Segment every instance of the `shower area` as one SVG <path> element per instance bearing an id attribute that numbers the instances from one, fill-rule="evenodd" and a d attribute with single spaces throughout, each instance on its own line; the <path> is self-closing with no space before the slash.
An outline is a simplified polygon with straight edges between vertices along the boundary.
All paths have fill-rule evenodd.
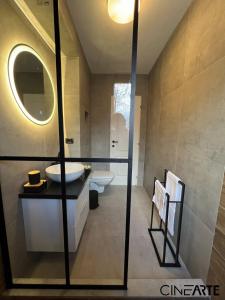
<path id="1" fill-rule="evenodd" d="M 223 12 L 225 1 L 177 0 L 160 1 L 136 0 L 0 0 L 0 212 L 0 262 L 3 266 L 4 276 L 0 275 L 5 281 L 8 293 L 21 293 L 30 288 L 29 293 L 92 294 L 139 296 L 160 296 L 160 286 L 166 283 L 181 286 L 188 284 L 206 284 L 213 277 L 223 286 L 222 276 L 212 274 L 223 274 L 223 228 L 223 196 L 224 158 L 224 84 L 225 78 L 224 41 L 220 37 L 225 27 Z M 128 5 L 119 17 L 116 5 L 118 1 Z M 173 174 L 180 190 L 172 189 L 168 182 Z M 160 200 L 160 188 L 165 197 Z M 168 213 L 172 203 L 172 215 Z"/>
<path id="2" fill-rule="evenodd" d="M 140 137 L 140 123 L 133 135 L 136 74 L 138 16 L 138 1 L 136 1 L 134 19 L 125 28 L 127 40 L 123 39 L 120 31 L 115 27 L 113 33 L 122 58 L 117 62 L 123 76 L 114 77 L 114 87 L 107 92 L 111 95 L 108 112 L 111 116 L 108 121 L 104 108 L 104 99 L 99 99 L 93 112 L 91 101 L 92 94 L 102 87 L 97 82 L 91 93 L 92 73 L 101 73 L 102 63 L 100 55 L 95 57 L 97 69 L 91 71 L 84 52 L 85 45 L 81 45 L 72 20 L 79 19 L 81 10 L 84 14 L 96 5 L 107 11 L 106 1 L 71 1 L 53 0 L 26 0 L 6 1 L 0 0 L 1 53 L 0 57 L 1 103 L 0 115 L 1 123 L 0 167 L 1 196 L 0 207 L 2 253 L 7 288 L 86 288 L 123 289 L 127 288 L 132 175 L 133 138 Z M 93 37 L 89 44 L 95 49 L 95 33 L 86 18 L 86 26 L 77 29 L 85 35 L 88 31 Z M 110 138 L 103 136 L 104 130 L 99 119 L 108 124 Z M 136 186 L 138 182 L 138 164 L 134 163 Z M 114 136 L 119 127 L 123 130 L 123 136 Z M 101 144 L 97 144 L 92 142 L 102 136 Z M 104 46 L 104 37 L 101 51 L 108 51 Z M 106 26 L 113 21 L 105 19 Z M 123 52 L 129 52 L 130 56 L 124 56 Z M 93 121 L 98 125 L 92 128 Z M 91 207 L 95 200 L 95 208 Z"/>

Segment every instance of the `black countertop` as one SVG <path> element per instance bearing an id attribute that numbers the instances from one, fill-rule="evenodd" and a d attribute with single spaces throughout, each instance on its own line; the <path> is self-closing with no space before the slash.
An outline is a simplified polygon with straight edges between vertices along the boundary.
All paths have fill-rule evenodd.
<path id="1" fill-rule="evenodd" d="M 61 199 L 62 192 L 61 189 L 61 184 L 48 180 L 48 188 L 38 193 L 21 193 L 19 194 L 19 198 L 36 199 Z M 78 198 L 82 191 L 86 181 L 90 173 L 90 171 L 88 170 L 78 179 L 70 183 L 66 183 L 66 198 L 69 199 L 78 199 Z"/>

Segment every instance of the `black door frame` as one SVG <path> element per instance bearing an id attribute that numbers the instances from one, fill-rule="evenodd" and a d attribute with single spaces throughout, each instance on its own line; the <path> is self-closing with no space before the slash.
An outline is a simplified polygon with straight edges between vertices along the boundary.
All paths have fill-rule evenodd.
<path id="1" fill-rule="evenodd" d="M 130 109 L 129 132 L 129 143 L 128 158 L 66 158 L 65 155 L 64 141 L 63 110 L 62 82 L 61 71 L 61 52 L 60 35 L 59 12 L 58 0 L 53 0 L 54 25 L 55 33 L 56 70 L 58 105 L 58 119 L 59 141 L 59 148 L 60 152 L 58 157 L 17 156 L 0 156 L 0 161 L 44 161 L 52 161 L 59 162 L 61 166 L 61 183 L 63 224 L 64 240 L 65 279 L 65 284 L 15 284 L 13 281 L 7 238 L 5 222 L 3 202 L 0 188 L 0 241 L 2 252 L 3 263 L 6 286 L 6 288 L 40 289 L 120 289 L 122 290 L 127 289 L 128 279 L 129 242 L 130 236 L 130 217 L 131 207 L 132 173 L 133 146 L 134 116 L 134 109 L 136 89 L 136 75 L 137 55 L 138 33 L 138 0 L 135 0 L 135 5 L 133 27 L 132 50 L 131 79 L 131 102 Z M 68 239 L 67 216 L 66 184 L 65 181 L 65 162 L 75 162 L 124 163 L 128 164 L 127 193 L 125 236 L 124 259 L 124 271 L 123 284 L 119 285 L 93 285 L 70 284 L 70 267 L 69 262 Z"/>

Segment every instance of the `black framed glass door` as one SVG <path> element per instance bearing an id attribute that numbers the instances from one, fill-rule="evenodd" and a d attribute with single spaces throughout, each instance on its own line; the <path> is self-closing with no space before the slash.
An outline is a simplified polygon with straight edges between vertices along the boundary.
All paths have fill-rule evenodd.
<path id="1" fill-rule="evenodd" d="M 127 288 L 131 194 L 132 173 L 133 129 L 134 106 L 136 81 L 137 36 L 138 30 L 138 0 L 135 5 L 134 22 L 131 28 L 132 41 L 131 54 L 131 99 L 128 135 L 128 150 L 127 157 L 112 157 L 105 155 L 93 155 L 85 147 L 88 120 L 90 112 L 84 107 L 79 107 L 80 121 L 80 146 L 80 152 L 75 148 L 67 150 L 73 139 L 68 134 L 72 127 L 76 131 L 75 125 L 71 122 L 70 109 L 66 103 L 71 103 L 73 99 L 67 89 L 72 83 L 64 80 L 66 72 L 71 75 L 70 70 L 76 72 L 76 67 L 82 64 L 81 59 L 68 53 L 68 48 L 63 43 L 69 43 L 65 23 L 67 12 L 62 1 L 53 0 L 49 2 L 47 9 L 52 12 L 47 30 L 51 38 L 54 32 L 54 49 L 55 67 L 55 92 L 56 96 L 55 116 L 55 123 L 50 123 L 42 145 L 39 139 L 33 142 L 34 150 L 40 143 L 40 154 L 35 151 L 28 151 L 29 145 L 24 148 L 26 152 L 15 152 L 9 155 L 7 151 L 1 151 L 0 161 L 1 171 L 1 241 L 7 286 L 17 288 L 77 288 L 122 289 Z M 91 178 L 90 168 L 97 175 L 104 171 L 104 179 L 107 179 L 105 174 L 110 172 L 109 167 L 111 163 L 119 169 L 127 165 L 126 186 L 111 185 L 104 193 L 99 192 L 99 210 L 89 212 L 89 185 L 94 182 Z M 44 178 L 46 168 L 52 166 L 49 176 L 54 175 L 58 165 L 58 182 L 53 182 L 51 188 L 41 194 L 33 195 L 28 197 L 21 189 L 25 180 L 26 173 L 32 169 L 41 169 L 41 174 Z M 68 183 L 68 169 L 70 165 L 81 164 L 86 167 L 75 188 Z M 21 272 L 24 262 L 21 255 L 32 261 L 30 269 L 22 274 L 14 270 L 14 261 L 17 269 Z M 29 7 L 41 24 L 40 10 Z M 16 220 L 15 213 L 19 219 L 18 223 L 14 222 L 11 232 L 11 223 L 7 218 Z M 80 81 L 78 87 L 81 88 L 83 71 L 79 75 Z M 14 202 L 14 206 L 8 209 L 8 202 Z M 21 252 L 16 252 L 21 243 L 23 246 Z M 58 131 L 57 135 L 50 132 L 53 128 Z M 35 136 L 36 127 L 29 134 Z M 13 140 L 5 141 L 12 147 Z M 21 136 L 20 142 L 29 140 Z M 15 177 L 21 179 L 15 185 Z M 52 66 L 49 56 L 47 61 Z M 16 8 L 8 7 L 8 11 Z M 54 25 L 53 32 L 50 25 Z M 65 61 L 69 69 L 65 68 Z M 81 197 L 85 201 L 78 201 Z M 16 188 L 10 191 L 11 186 Z M 52 45 L 50 40 L 48 48 Z M 14 193 L 12 200 L 10 195 Z M 17 231 L 20 227 L 21 232 Z"/>

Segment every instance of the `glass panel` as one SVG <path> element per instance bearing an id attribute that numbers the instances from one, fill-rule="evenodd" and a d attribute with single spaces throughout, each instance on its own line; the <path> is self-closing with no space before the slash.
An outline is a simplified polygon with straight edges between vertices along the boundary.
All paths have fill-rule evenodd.
<path id="1" fill-rule="evenodd" d="M 2 83 L 2 87 L 0 91 L 0 116 L 1 122 L 0 126 L 1 138 L 5 142 L 0 144 L 0 156 L 57 156 L 59 151 L 58 140 L 58 119 L 56 87 L 55 54 L 55 45 L 52 33 L 54 31 L 53 24 L 53 18 L 52 1 L 47 1 L 25 0 L 22 6 L 20 1 L 0 1 L 0 9 L 1 29 L 2 33 L 0 37 L 1 50 L 0 57 L 0 79 Z"/>
<path id="2" fill-rule="evenodd" d="M 48 35 L 49 38 L 54 41 L 54 24 L 53 5 L 53 0 L 24 0 L 24 1 L 26 5 L 28 10 L 31 10 L 32 13 L 37 20 L 38 22 L 44 29 Z"/>
<path id="3" fill-rule="evenodd" d="M 108 5 L 110 1 L 86 0 L 82 1 L 76 0 L 68 0 L 66 6 L 66 1 L 60 2 L 60 23 L 62 54 L 64 105 L 65 127 L 65 137 L 68 138 L 65 145 L 67 157 L 121 158 L 127 158 L 128 140 L 128 122 L 130 110 L 129 105 L 130 100 L 129 95 L 129 89 L 132 41 L 132 31 L 133 21 L 126 24 L 116 23 L 109 14 Z M 122 130 L 118 131 L 116 136 L 113 132 L 115 110 L 113 112 L 115 96 L 117 97 L 116 106 L 116 113 L 121 114 L 121 108 L 123 110 L 126 126 L 124 129 L 122 121 L 116 125 L 122 125 Z M 117 87 L 117 83 L 123 83 L 128 85 L 121 85 L 119 91 Z M 118 149 L 117 153 L 112 150 Z M 125 95 L 121 90 L 123 87 Z M 116 143 L 112 142 L 114 139 Z"/>
<path id="4" fill-rule="evenodd" d="M 113 158 L 128 158 L 129 132 L 129 128 L 130 106 L 130 93 L 131 83 L 114 83 L 114 94 L 112 98 L 111 109 L 111 116 L 110 137 L 111 135 L 110 156 Z"/>
<path id="5" fill-rule="evenodd" d="M 54 284 L 65 284 L 64 250 L 63 237 L 62 207 L 61 196 L 61 184 L 57 182 L 52 182 L 46 175 L 45 169 L 52 163 L 40 162 L 1 162 L 0 166 L 2 195 L 3 201 L 10 258 L 14 283 L 43 284 L 51 283 Z M 48 173 L 56 175 L 54 171 L 48 168 Z M 40 178 L 47 181 L 47 187 L 42 180 L 40 183 Z M 28 176 L 29 171 L 33 172 Z M 37 174 L 39 169 L 40 175 Z M 54 164 L 51 168 L 55 168 Z"/>
<path id="6" fill-rule="evenodd" d="M 129 83 L 115 83 L 114 86 L 114 108 L 113 112 L 116 113 L 121 114 L 124 119 L 125 123 L 124 126 L 128 131 L 129 127 L 130 107 L 130 100 L 131 88 L 131 84 Z"/>
<path id="7" fill-rule="evenodd" d="M 102 2 L 101 10 L 96 10 L 98 1 L 59 1 L 60 9 L 60 21 L 62 45 L 62 76 L 65 141 L 66 157 L 127 157 L 129 105 L 128 96 L 129 84 L 120 88 L 117 84 L 128 83 L 130 78 L 132 22 L 125 25 L 115 23 L 110 17 L 107 6 Z M 0 73 L 7 89 L 3 89 L 2 96 L 8 104 L 2 103 L 0 114 L 3 138 L 7 137 L 5 143 L 1 143 L 0 155 L 33 156 L 57 156 L 59 151 L 58 135 L 57 98 L 52 114 L 52 91 L 56 92 L 54 41 L 52 6 L 53 1 L 25 0 L 22 7 L 18 2 L 0 1 L 0 14 L 6 33 L 0 37 L 0 42 L 4 46 L 0 56 L 0 63 L 5 68 L 5 61 L 9 58 L 12 48 L 16 49 L 9 61 L 8 73 Z M 127 187 L 127 164 L 95 163 L 84 167 L 76 163 L 66 163 L 66 178 L 67 206 L 71 283 L 82 284 L 123 284 L 123 278 Z M 60 173 L 55 165 L 52 170 L 44 170 L 51 164 L 44 162 L 0 162 L 2 193 L 13 278 L 13 283 L 65 283 L 65 271 L 63 245 L 63 233 Z M 113 142 L 112 135 L 114 123 L 111 121 L 114 114 L 121 114 L 123 122 L 118 122 L 124 129 L 118 143 Z M 27 174 L 31 170 L 30 181 L 37 179 L 39 173 L 34 170 L 40 170 L 41 178 L 47 178 L 47 189 L 43 184 L 35 187 L 23 184 L 28 181 Z M 110 152 L 117 143 L 124 149 L 124 154 Z M 24 56 L 25 51 L 33 57 L 19 63 L 19 72 L 17 67 L 18 59 Z M 103 30 L 101 18 L 106 18 L 107 30 Z M 18 43 L 24 44 L 21 52 L 15 47 Z M 87 30 L 87 47 L 82 31 Z M 47 106 L 43 108 L 44 98 L 48 100 Z M 40 84 L 32 88 L 33 82 Z M 118 26 L 125 26 L 122 32 Z M 93 46 L 93 42 L 97 40 L 98 44 Z M 32 84 L 26 84 L 31 78 Z M 39 80 L 32 80 L 36 75 Z M 98 12 L 103 13 L 99 19 Z M 82 23 L 88 18 L 89 22 Z M 97 195 L 99 207 L 96 202 Z"/>
<path id="8" fill-rule="evenodd" d="M 70 250 L 70 275 L 72 284 L 97 284 L 108 285 L 123 284 L 124 253 L 125 239 L 126 206 L 127 192 L 127 173 L 123 182 L 116 180 L 116 176 L 110 171 L 112 167 L 108 164 L 97 163 L 99 164 L 92 164 L 91 169 L 88 165 L 82 178 L 72 184 L 80 187 L 80 192 L 76 200 L 68 200 L 69 213 L 68 218 L 68 227 L 71 228 L 69 236 L 69 244 L 74 246 Z M 127 169 L 127 164 L 114 164 L 114 170 Z"/>

